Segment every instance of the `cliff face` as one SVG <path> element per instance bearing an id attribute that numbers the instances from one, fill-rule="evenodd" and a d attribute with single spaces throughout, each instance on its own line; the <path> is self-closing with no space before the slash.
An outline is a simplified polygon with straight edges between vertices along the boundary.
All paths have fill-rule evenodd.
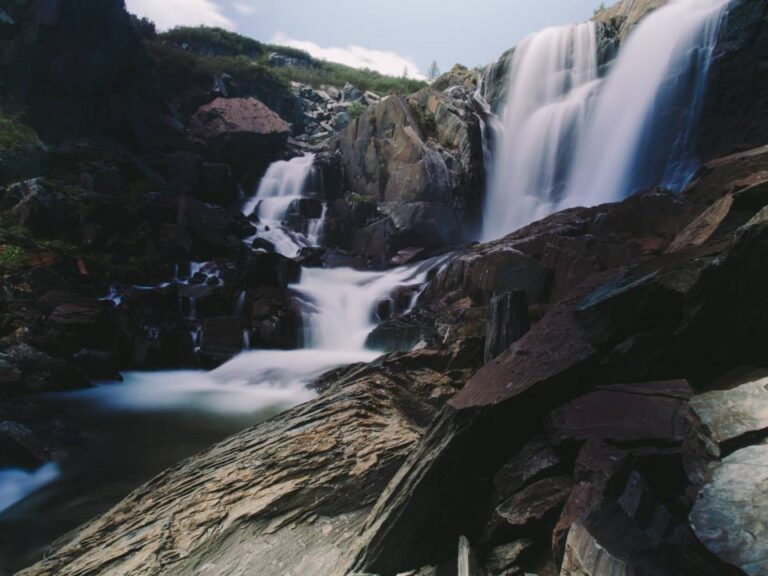
<path id="1" fill-rule="evenodd" d="M 6 56 L 8 84 L 19 104 L 26 108 L 28 120 L 46 140 L 64 137 L 101 136 L 128 142 L 147 143 L 162 130 L 162 119 L 165 109 L 151 65 L 139 38 L 135 34 L 122 0 L 106 0 L 98 2 L 83 2 L 76 0 L 39 1 L 30 4 L 18 25 L 20 32 Z"/>
<path id="2" fill-rule="evenodd" d="M 699 141 L 700 154 L 705 160 L 761 145 L 768 141 L 768 50 L 768 4 L 760 0 L 734 0 L 723 23 L 712 67 L 703 111 Z"/>

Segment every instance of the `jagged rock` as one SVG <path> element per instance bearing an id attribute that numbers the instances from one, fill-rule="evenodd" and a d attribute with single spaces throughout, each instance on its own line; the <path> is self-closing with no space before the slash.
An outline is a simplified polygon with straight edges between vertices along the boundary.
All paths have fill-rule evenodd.
<path id="1" fill-rule="evenodd" d="M 706 547 L 728 565 L 734 566 L 750 576 L 760 576 L 768 571 L 768 552 L 765 547 L 768 540 L 768 509 L 768 445 L 763 444 L 742 449 L 725 458 L 715 470 L 711 481 L 702 490 L 690 515 L 690 523 L 697 536 Z"/>
<path id="2" fill-rule="evenodd" d="M 713 458 L 719 458 L 731 452 L 736 448 L 763 436 L 768 436 L 768 378 L 764 377 L 755 379 L 730 390 L 714 391 L 693 397 L 690 401 L 690 407 L 695 419 L 695 431 Z"/>
<path id="3" fill-rule="evenodd" d="M 459 218 L 455 211 L 442 205 L 423 202 L 415 202 L 396 205 L 387 212 L 397 230 L 393 240 L 393 249 L 397 251 L 412 247 L 429 248 L 447 246 L 461 238 L 461 226 Z"/>
<path id="4" fill-rule="evenodd" d="M 203 565 L 210 574 L 261 576 L 338 573 L 338 562 L 370 506 L 412 448 L 435 411 L 423 398 L 387 377 L 383 371 L 339 384 L 322 396 L 222 442 L 205 453 L 172 468 L 134 492 L 120 505 L 74 534 L 44 560 L 22 572 L 26 576 L 45 574 L 63 576 L 92 572 L 132 573 L 136 576 L 197 574 Z M 408 381 L 408 371 L 398 374 Z"/>
<path id="5" fill-rule="evenodd" d="M 284 288 L 291 284 L 299 281 L 301 274 L 301 267 L 292 260 L 276 253 L 265 253 L 253 252 L 249 251 L 241 252 L 236 265 L 237 273 L 236 285 L 246 287 L 255 287 L 268 286 Z"/>
<path id="6" fill-rule="evenodd" d="M 625 489 L 616 501 L 606 502 L 600 510 L 572 526 L 568 537 L 560 576 L 600 576 L 604 575 L 619 576 L 632 576 L 636 574 L 645 574 L 656 576 L 679 573 L 681 559 L 671 551 L 679 541 L 678 529 L 672 516 L 657 500 L 637 473 L 632 473 Z"/>
<path id="7" fill-rule="evenodd" d="M 521 338 L 530 328 L 530 324 L 528 304 L 526 293 L 522 291 L 514 291 L 495 296 L 491 299 L 488 324 L 486 330 L 485 361 L 488 362 L 495 358 L 512 344 Z"/>
<path id="8" fill-rule="evenodd" d="M 283 350 L 294 349 L 302 344 L 302 321 L 300 312 L 289 295 L 284 290 L 275 287 L 263 286 L 255 290 L 252 296 L 250 312 L 250 347 L 260 349 L 274 349 Z"/>
<path id="9" fill-rule="evenodd" d="M 469 297 L 474 301 L 480 303 L 488 303 L 493 295 L 520 289 L 526 293 L 529 302 L 536 303 L 541 301 L 547 276 L 546 270 L 534 259 L 513 248 L 499 245 L 487 247 L 481 251 L 466 253 L 454 259 L 443 269 L 438 274 L 425 291 L 425 298 L 445 297 L 451 293 L 458 292 Z"/>
<path id="10" fill-rule="evenodd" d="M 553 518 L 559 511 L 565 503 L 572 487 L 572 480 L 564 475 L 552 478 L 545 478 L 532 483 L 499 504 L 494 510 L 488 530 L 490 540 L 498 537 L 491 534 L 510 532 L 518 534 L 529 525 Z"/>
<path id="11" fill-rule="evenodd" d="M 734 199 L 731 194 L 726 194 L 696 219 L 677 236 L 667 248 L 667 253 L 673 253 L 687 248 L 700 246 L 709 240 L 728 215 L 733 205 Z"/>
<path id="12" fill-rule="evenodd" d="M 508 499 L 521 490 L 532 481 L 539 479 L 556 469 L 560 463 L 560 459 L 546 440 L 540 438 L 534 440 L 522 448 L 520 452 L 507 462 L 495 475 L 493 481 L 494 488 L 493 501 L 497 505 Z"/>

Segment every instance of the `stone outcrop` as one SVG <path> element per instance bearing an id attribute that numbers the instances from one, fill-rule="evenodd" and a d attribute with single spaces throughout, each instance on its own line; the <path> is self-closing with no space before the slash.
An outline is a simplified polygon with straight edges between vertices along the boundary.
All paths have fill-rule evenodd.
<path id="1" fill-rule="evenodd" d="M 55 574 L 59 576 L 91 573 L 112 574 L 196 574 L 203 568 L 211 574 L 292 575 L 332 573 L 373 501 L 410 451 L 435 413 L 436 393 L 450 381 L 437 372 L 452 356 L 430 354 L 433 370 L 416 368 L 424 363 L 417 356 L 404 356 L 356 371 L 348 371 L 317 399 L 219 444 L 205 454 L 182 463 L 151 481 L 107 514 L 66 539 L 54 555 L 21 574 Z"/>

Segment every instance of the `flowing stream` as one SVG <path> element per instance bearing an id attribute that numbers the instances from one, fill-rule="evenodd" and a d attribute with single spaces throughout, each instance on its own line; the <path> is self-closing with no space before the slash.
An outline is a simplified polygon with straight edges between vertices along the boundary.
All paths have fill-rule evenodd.
<path id="1" fill-rule="evenodd" d="M 620 200 L 640 190 L 660 186 L 681 192 L 698 167 L 693 142 L 720 23 L 730 0 L 674 0 L 645 18 L 622 45 L 619 55 L 603 79 L 598 76 L 597 30 L 592 23 L 547 29 L 524 40 L 514 53 L 508 80 L 507 98 L 500 119 L 501 124 L 490 168 L 491 176 L 485 210 L 483 240 L 493 240 L 558 210 L 575 206 L 588 206 Z"/>
<path id="2" fill-rule="evenodd" d="M 286 351 L 248 350 L 212 371 L 127 372 L 122 383 L 107 383 L 76 392 L 44 396 L 38 400 L 87 433 L 82 449 L 56 464 L 47 465 L 36 472 L 0 471 L 0 574 L 13 571 L 38 558 L 43 546 L 89 518 L 103 512 L 137 486 L 168 467 L 228 436 L 315 396 L 307 385 L 330 369 L 354 363 L 372 361 L 382 353 L 365 347 L 367 335 L 377 326 L 376 307 L 400 287 L 409 287 L 415 294 L 426 281 L 430 270 L 446 258 L 436 259 L 379 273 L 349 269 L 304 269 L 300 281 L 290 288 L 304 309 L 305 349 Z M 277 162 L 268 171 L 254 197 L 245 202 L 243 212 L 258 215 L 255 237 L 267 239 L 283 256 L 294 257 L 302 247 L 319 244 L 323 221 L 310 221 L 303 232 L 292 230 L 282 224 L 293 203 L 318 192 L 310 189 L 314 181 L 311 154 L 286 162 Z M 205 265 L 193 264 L 190 273 L 206 271 Z M 120 305 L 120 294 L 112 293 L 107 298 Z M 186 286 L 184 279 L 176 279 L 174 283 Z M 244 303 L 233 302 L 234 312 Z"/>

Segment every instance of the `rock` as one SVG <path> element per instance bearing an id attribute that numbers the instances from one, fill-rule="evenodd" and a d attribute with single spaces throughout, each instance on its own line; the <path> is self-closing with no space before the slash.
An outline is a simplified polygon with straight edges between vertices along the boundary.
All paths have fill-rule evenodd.
<path id="1" fill-rule="evenodd" d="M 331 246 L 349 250 L 353 248 L 353 239 L 357 232 L 364 228 L 380 217 L 376 202 L 364 199 L 353 198 L 345 200 L 338 200 L 330 204 L 325 223 L 325 242 Z"/>
<path id="2" fill-rule="evenodd" d="M 672 253 L 680 251 L 687 248 L 700 246 L 709 240 L 728 215 L 735 199 L 729 193 L 715 203 L 678 235 L 667 248 L 667 253 Z"/>
<path id="3" fill-rule="evenodd" d="M 525 334 L 530 328 L 529 312 L 526 294 L 524 291 L 515 291 L 492 297 L 490 304 L 489 317 L 486 333 L 485 358 L 486 363 L 495 358 Z"/>
<path id="4" fill-rule="evenodd" d="M 556 469 L 560 463 L 560 459 L 555 453 L 550 444 L 543 439 L 539 438 L 532 441 L 525 446 L 497 472 L 493 479 L 494 492 L 492 497 L 494 504 L 498 504 L 512 497 L 530 483 L 539 479 Z"/>
<path id="5" fill-rule="evenodd" d="M 286 350 L 295 349 L 301 346 L 303 338 L 302 323 L 302 318 L 299 308 L 285 291 L 275 287 L 261 287 L 252 294 L 250 314 L 250 348 Z"/>
<path id="6" fill-rule="evenodd" d="M 0 394 L 6 397 L 10 397 L 47 392 L 68 391 L 90 387 L 90 383 L 85 373 L 77 368 L 60 359 L 54 358 L 27 344 L 22 343 L 7 349 L 0 353 Z"/>
<path id="7" fill-rule="evenodd" d="M 220 443 L 201 455 L 175 466 L 134 492 L 122 503 L 63 542 L 41 562 L 21 572 L 26 576 L 41 574 L 68 576 L 86 571 L 130 573 L 138 570 L 144 575 L 196 573 L 205 564 L 214 573 L 268 576 L 279 574 L 341 574 L 338 562 L 372 503 L 412 449 L 435 410 L 421 398 L 380 372 L 376 372 L 335 387 L 324 395 Z"/>
<path id="8" fill-rule="evenodd" d="M 455 258 L 443 269 L 438 274 L 425 290 L 425 298 L 446 297 L 449 293 L 457 292 L 470 297 L 475 303 L 488 303 L 493 295 L 516 290 L 525 291 L 529 303 L 537 303 L 541 301 L 547 276 L 546 270 L 534 259 L 515 249 L 499 245 L 477 252 L 466 253 Z"/>
<path id="9" fill-rule="evenodd" d="M 353 252 L 367 259 L 382 262 L 386 261 L 398 252 L 393 244 L 393 239 L 396 229 L 390 218 L 384 218 L 360 230 L 355 233 L 352 242 L 352 248 Z"/>
<path id="10" fill-rule="evenodd" d="M 117 358 L 111 353 L 98 350 L 88 350 L 84 349 L 76 353 L 73 357 L 73 364 L 85 372 L 90 380 L 95 381 L 104 381 L 119 382 L 123 380 L 119 372 L 119 363 Z"/>
<path id="11" fill-rule="evenodd" d="M 727 564 L 736 567 L 750 576 L 758 576 L 765 573 L 768 568 L 768 553 L 764 547 L 768 539 L 768 509 L 768 445 L 763 444 L 742 449 L 725 458 L 715 470 L 711 481 L 702 490 L 690 515 L 690 522 L 694 531 L 705 547 Z"/>
<path id="12" fill-rule="evenodd" d="M 436 204 L 424 202 L 415 202 L 395 205 L 388 213 L 397 231 L 393 239 L 394 249 L 398 251 L 404 248 L 418 247 L 423 248 L 430 248 L 446 246 L 460 241 L 462 236 L 461 225 L 458 215 L 450 208 Z"/>
<path id="13" fill-rule="evenodd" d="M 531 523 L 537 523 L 554 517 L 565 503 L 572 487 L 572 480 L 567 477 L 561 477 L 547 478 L 534 482 L 504 501 L 495 508 L 489 529 L 495 532 L 518 531 L 523 529 Z"/>
<path id="14" fill-rule="evenodd" d="M 414 315 L 410 315 L 405 317 L 392 319 L 383 322 L 368 335 L 366 342 L 367 348 L 384 352 L 409 351 L 422 342 L 435 342 L 437 335 L 429 321 L 424 321 Z"/>
<path id="15" fill-rule="evenodd" d="M 602 387 L 573 401 L 567 405 L 554 411 L 550 418 L 551 435 L 556 441 L 573 440 L 604 440 L 617 444 L 635 445 L 641 443 L 658 443 L 664 445 L 680 444 L 684 437 L 684 420 L 687 403 L 693 392 L 686 380 L 636 384 L 618 384 Z M 628 419 L 627 414 L 633 415 Z"/>
<path id="16" fill-rule="evenodd" d="M 203 142 L 214 160 L 231 165 L 238 177 L 253 173 L 261 173 L 285 146 L 290 135 L 290 126 L 279 116 L 258 100 L 254 98 L 219 98 L 199 108 L 190 121 L 190 136 L 194 139 Z"/>
<path id="17" fill-rule="evenodd" d="M 243 323 L 240 318 L 228 317 L 214 317 L 201 320 L 201 334 L 199 344 L 201 361 L 206 367 L 213 368 L 222 364 L 244 350 L 244 332 Z"/>
<path id="18" fill-rule="evenodd" d="M 524 336 L 494 361 L 487 364 L 468 382 L 466 386 L 450 403 L 458 409 L 491 405 L 517 397 L 536 388 L 536 394 L 544 394 L 544 389 L 563 392 L 559 385 L 566 381 L 579 382 L 575 374 L 595 357 L 596 351 L 589 342 L 586 334 L 578 323 L 573 313 L 573 306 L 579 299 L 579 295 L 589 290 L 589 286 L 601 285 L 606 279 L 604 275 L 586 283 L 570 298 L 558 304 Z"/>
<path id="19" fill-rule="evenodd" d="M 672 516 L 658 501 L 638 474 L 633 472 L 624 490 L 617 500 L 605 503 L 599 511 L 574 524 L 569 532 L 565 550 L 565 556 L 560 574 L 564 576 L 603 575 L 632 576 L 636 574 L 660 575 L 679 573 L 681 562 L 680 556 L 670 552 L 679 542 L 678 530 Z"/>
<path id="20" fill-rule="evenodd" d="M 768 5 L 750 0 L 741 0 L 729 6 L 727 17 L 723 20 L 708 77 L 708 89 L 704 99 L 698 137 L 698 153 L 705 160 L 764 145 L 768 138 L 766 123 L 768 119 L 768 81 L 758 72 L 767 64 L 768 33 L 762 23 L 768 15 Z M 742 90 L 745 85 L 749 85 L 749 91 Z"/>
<path id="21" fill-rule="evenodd" d="M 93 177 L 93 189 L 95 193 L 113 196 L 119 196 L 123 194 L 125 190 L 125 182 L 122 174 L 119 168 L 115 166 L 110 166 L 96 172 Z"/>
<path id="22" fill-rule="evenodd" d="M 296 262 L 277 253 L 261 253 L 248 250 L 240 253 L 236 264 L 237 276 L 235 284 L 242 287 L 262 287 L 267 286 L 285 288 L 290 284 L 298 282 L 301 276 L 301 268 Z"/>
<path id="23" fill-rule="evenodd" d="M 509 574 L 515 576 L 515 569 L 528 550 L 532 547 L 533 543 L 531 540 L 524 539 L 496 547 L 489 553 L 485 565 L 488 572 L 492 575 L 505 575 Z M 522 569 L 519 574 L 523 574 Z"/>
<path id="24" fill-rule="evenodd" d="M 350 102 L 360 100 L 363 96 L 363 92 L 358 88 L 351 84 L 352 83 L 347 82 L 343 89 L 343 101 Z"/>
<path id="25" fill-rule="evenodd" d="M 18 184 L 6 193 L 6 198 L 19 198 L 11 212 L 13 218 L 21 225 L 43 238 L 53 238 L 58 237 L 71 230 L 74 226 L 72 215 L 65 199 L 60 195 L 48 189 L 41 180 L 37 179 Z"/>
<path id="26" fill-rule="evenodd" d="M 768 436 L 768 378 L 762 377 L 748 382 L 730 390 L 714 391 L 693 397 L 690 401 L 690 407 L 695 419 L 694 429 L 712 457 L 720 458 L 747 443 L 764 436 Z"/>

